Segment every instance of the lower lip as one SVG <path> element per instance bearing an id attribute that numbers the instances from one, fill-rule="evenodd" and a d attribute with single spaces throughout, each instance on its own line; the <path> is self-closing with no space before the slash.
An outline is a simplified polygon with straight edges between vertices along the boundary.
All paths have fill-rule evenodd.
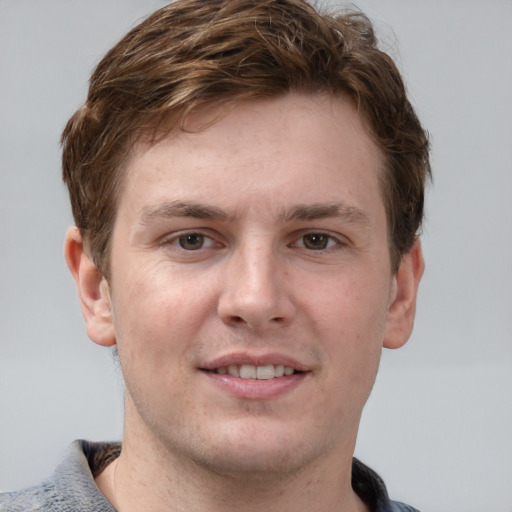
<path id="1" fill-rule="evenodd" d="M 265 380 L 239 378 L 224 374 L 219 374 L 212 372 L 202 372 L 212 383 L 238 398 L 250 400 L 264 400 L 278 397 L 287 393 L 298 387 L 307 377 L 308 373 L 298 373 L 287 376 Z"/>

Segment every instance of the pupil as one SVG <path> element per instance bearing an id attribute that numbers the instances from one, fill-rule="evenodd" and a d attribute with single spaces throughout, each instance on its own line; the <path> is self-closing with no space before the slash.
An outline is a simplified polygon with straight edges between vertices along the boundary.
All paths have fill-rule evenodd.
<path id="1" fill-rule="evenodd" d="M 328 242 L 328 236 L 321 234 L 317 233 L 313 233 L 304 236 L 303 240 L 306 247 L 310 249 L 317 250 L 326 249 Z"/>
<path id="2" fill-rule="evenodd" d="M 189 250 L 193 250 L 200 249 L 204 242 L 204 236 L 200 234 L 192 233 L 179 237 L 179 243 L 182 248 Z"/>

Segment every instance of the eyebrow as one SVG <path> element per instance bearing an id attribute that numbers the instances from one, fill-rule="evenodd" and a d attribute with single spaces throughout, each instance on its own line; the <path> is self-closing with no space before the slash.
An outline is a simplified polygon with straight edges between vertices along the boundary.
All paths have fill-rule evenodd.
<path id="1" fill-rule="evenodd" d="M 193 202 L 175 201 L 161 203 L 157 206 L 143 209 L 140 218 L 140 223 L 147 226 L 151 221 L 162 218 L 187 217 L 202 219 L 228 220 L 232 217 L 220 208 L 213 206 Z"/>
<path id="2" fill-rule="evenodd" d="M 287 210 L 280 211 L 278 215 L 279 220 L 289 221 L 298 220 L 309 221 L 327 218 L 338 218 L 350 224 L 361 224 L 366 226 L 370 226 L 370 220 L 367 214 L 355 206 L 344 203 L 316 203 L 309 205 L 297 205 Z M 154 220 L 178 217 L 187 217 L 201 219 L 227 221 L 234 220 L 237 216 L 227 212 L 221 208 L 196 202 L 180 201 L 163 202 L 155 207 L 150 207 L 143 209 L 140 218 L 141 225 L 148 225 Z"/>
<path id="3" fill-rule="evenodd" d="M 357 207 L 343 203 L 337 203 L 327 204 L 320 203 L 309 205 L 299 205 L 293 208 L 288 212 L 283 214 L 283 218 L 288 221 L 293 220 L 314 220 L 326 218 L 339 218 L 348 223 L 353 224 L 362 224 L 368 226 L 370 225 L 370 220 L 367 214 Z"/>

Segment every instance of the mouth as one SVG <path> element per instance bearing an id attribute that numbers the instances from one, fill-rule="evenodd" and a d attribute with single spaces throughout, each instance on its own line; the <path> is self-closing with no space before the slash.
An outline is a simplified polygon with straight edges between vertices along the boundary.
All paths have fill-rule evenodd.
<path id="1" fill-rule="evenodd" d="M 221 366 L 207 371 L 211 373 L 222 375 L 228 375 L 235 378 L 251 380 L 270 380 L 305 372 L 303 372 L 292 367 L 279 364 L 256 365 L 246 364 L 242 364 L 236 365 Z"/>
<path id="2" fill-rule="evenodd" d="M 310 379 L 306 378 L 312 373 L 313 368 L 306 366 L 294 358 L 281 354 L 271 354 L 259 355 L 243 353 L 233 353 L 222 356 L 203 365 L 199 368 L 202 372 L 216 388 L 222 390 L 230 395 L 243 400 L 273 400 L 285 395 L 302 385 Z"/>

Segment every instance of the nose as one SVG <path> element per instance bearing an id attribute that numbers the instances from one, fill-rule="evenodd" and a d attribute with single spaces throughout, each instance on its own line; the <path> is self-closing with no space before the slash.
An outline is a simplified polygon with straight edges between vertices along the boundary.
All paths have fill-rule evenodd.
<path id="1" fill-rule="evenodd" d="M 281 260 L 272 249 L 261 243 L 243 246 L 230 257 L 223 280 L 223 285 L 218 304 L 218 314 L 222 321 L 228 326 L 244 326 L 254 331 L 263 331 L 270 328 L 284 326 L 290 323 L 296 310 L 291 291 L 292 287 L 286 272 L 286 262 Z"/>

